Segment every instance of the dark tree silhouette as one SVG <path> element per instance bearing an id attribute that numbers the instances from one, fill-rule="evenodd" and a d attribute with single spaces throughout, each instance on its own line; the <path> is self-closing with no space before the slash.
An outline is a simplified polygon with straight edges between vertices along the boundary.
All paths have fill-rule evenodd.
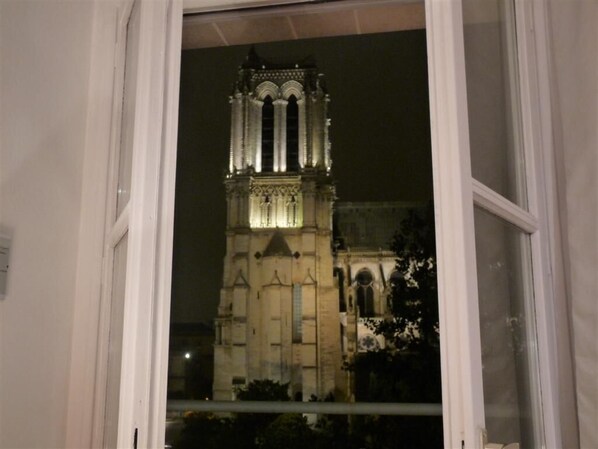
<path id="1" fill-rule="evenodd" d="M 397 254 L 396 265 L 398 275 L 391 278 L 391 293 L 388 299 L 391 316 L 377 325 L 375 331 L 383 335 L 387 342 L 392 342 L 392 349 L 403 352 L 438 352 L 439 346 L 438 321 L 438 303 L 434 216 L 433 208 L 431 204 L 422 212 L 411 210 L 406 218 L 401 222 L 399 230 L 395 234 L 391 248 Z"/>
<path id="2" fill-rule="evenodd" d="M 281 414 L 269 413 L 237 413 L 234 418 L 233 425 L 233 430 L 237 437 L 236 448 L 261 448 L 268 433 L 269 426 L 281 416 Z M 236 394 L 237 399 L 243 401 L 289 401 L 290 399 L 288 392 L 288 383 L 282 384 L 279 382 L 268 379 L 255 380 L 244 386 L 237 389 Z"/>
<path id="3" fill-rule="evenodd" d="M 184 419 L 184 427 L 178 439 L 173 445 L 175 449 L 216 449 L 236 447 L 236 435 L 232 432 L 233 426 L 233 421 L 228 418 L 218 417 L 211 413 L 195 412 L 187 414 Z"/>
<path id="4" fill-rule="evenodd" d="M 178 440 L 173 447 L 177 449 L 195 449 L 200 448 L 211 449 L 224 448 L 247 449 L 261 448 L 268 426 L 278 418 L 280 414 L 239 413 L 229 417 L 217 416 L 211 413 L 190 413 L 185 418 L 185 425 Z M 288 394 L 288 384 L 282 384 L 278 382 L 266 379 L 253 381 L 237 390 L 237 399 L 249 401 L 290 401 Z M 280 426 L 273 430 L 279 432 Z"/>
<path id="5" fill-rule="evenodd" d="M 305 417 L 300 414 L 290 413 L 279 415 L 266 427 L 259 445 L 261 449 L 278 449 L 282 448 L 289 449 L 302 449 L 313 446 L 316 435 L 308 423 Z"/>
<path id="6" fill-rule="evenodd" d="M 264 379 L 262 380 L 255 380 L 249 383 L 248 385 L 238 388 L 236 393 L 237 399 L 244 401 L 289 401 L 290 399 L 288 392 L 289 383 L 284 384 L 268 379 Z"/>
<path id="7" fill-rule="evenodd" d="M 406 218 L 401 222 L 392 242 L 392 249 L 396 254 L 396 275 L 392 276 L 389 298 L 389 315 L 382 321 L 369 320 L 368 325 L 376 334 L 384 336 L 386 343 L 385 348 L 360 354 L 349 368 L 356 372 L 356 398 L 360 401 L 385 402 L 418 402 L 441 403 L 440 352 L 438 326 L 438 303 L 436 273 L 435 236 L 433 207 L 431 203 L 425 210 L 411 210 Z M 442 419 L 438 417 L 425 418 L 419 417 L 383 417 L 375 419 L 365 419 L 364 424 L 376 440 L 371 442 L 371 447 L 390 448 L 442 448 Z"/>

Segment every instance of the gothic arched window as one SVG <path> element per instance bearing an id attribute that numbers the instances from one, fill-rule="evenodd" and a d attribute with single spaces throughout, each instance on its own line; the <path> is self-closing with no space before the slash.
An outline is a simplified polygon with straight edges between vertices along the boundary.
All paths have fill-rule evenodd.
<path id="1" fill-rule="evenodd" d="M 262 139 L 261 146 L 262 162 L 261 166 L 263 172 L 269 172 L 273 171 L 274 157 L 274 110 L 272 98 L 268 95 L 264 100 L 262 110 Z"/>
<path id="2" fill-rule="evenodd" d="M 286 109 L 286 171 L 297 171 L 299 168 L 299 115 L 297 99 L 293 94 L 288 99 L 288 103 Z"/>
<path id="3" fill-rule="evenodd" d="M 373 276 L 369 270 L 365 269 L 358 272 L 356 277 L 357 287 L 356 285 L 357 303 L 361 317 L 374 317 L 374 293 L 372 284 L 373 280 Z"/>

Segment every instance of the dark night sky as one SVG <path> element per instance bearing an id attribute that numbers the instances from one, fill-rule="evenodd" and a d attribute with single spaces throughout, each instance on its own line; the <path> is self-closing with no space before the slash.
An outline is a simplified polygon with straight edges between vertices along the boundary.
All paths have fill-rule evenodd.
<path id="1" fill-rule="evenodd" d="M 425 30 L 380 34 L 291 41 L 256 45 L 258 55 L 274 61 L 295 62 L 313 54 L 321 72 L 325 74 L 331 99 L 329 113 L 331 119 L 330 138 L 332 145 L 333 172 L 339 201 L 426 201 L 432 198 L 432 182 Z M 238 66 L 242 63 L 249 49 L 248 45 L 183 51 L 182 56 L 172 296 L 172 322 L 212 321 L 216 312 L 222 280 L 222 266 L 225 249 L 225 198 L 223 178 L 228 161 L 230 122 L 230 107 L 228 99 Z"/>

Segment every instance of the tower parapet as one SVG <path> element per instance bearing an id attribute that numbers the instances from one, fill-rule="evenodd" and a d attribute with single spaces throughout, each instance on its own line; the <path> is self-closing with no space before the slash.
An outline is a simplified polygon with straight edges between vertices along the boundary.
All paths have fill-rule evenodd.
<path id="1" fill-rule="evenodd" d="M 331 166 L 330 149 L 328 130 L 330 122 L 327 118 L 327 106 L 329 99 L 323 75 L 319 73 L 313 61 L 309 59 L 293 64 L 283 64 L 270 62 L 258 56 L 252 48 L 243 65 L 239 67 L 237 79 L 230 97 L 231 109 L 231 131 L 229 169 L 229 174 L 262 173 L 280 173 L 299 172 L 305 169 L 313 168 L 329 171 Z"/>

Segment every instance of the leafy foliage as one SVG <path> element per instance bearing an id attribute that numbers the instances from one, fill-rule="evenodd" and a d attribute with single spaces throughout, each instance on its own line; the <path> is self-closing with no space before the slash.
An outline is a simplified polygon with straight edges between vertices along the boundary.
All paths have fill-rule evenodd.
<path id="1" fill-rule="evenodd" d="M 248 448 L 262 447 L 264 439 L 267 435 L 269 426 L 282 415 L 270 413 L 240 413 L 235 415 L 233 426 L 234 431 L 237 436 L 237 440 L 235 448 Z M 288 388 L 288 383 L 283 384 L 269 379 L 255 380 L 237 390 L 236 397 L 242 401 L 289 401 Z"/>
<path id="2" fill-rule="evenodd" d="M 237 399 L 244 401 L 289 401 L 288 389 L 289 385 L 288 383 L 283 384 L 269 379 L 265 379 L 261 380 L 255 380 L 244 386 L 237 389 Z"/>
<path id="3" fill-rule="evenodd" d="M 236 435 L 232 431 L 233 425 L 233 421 L 228 418 L 218 417 L 211 413 L 205 413 L 193 412 L 186 415 L 184 419 L 184 427 L 179 437 L 174 446 L 177 449 L 195 449 L 199 448 L 206 449 L 219 449 L 236 447 L 235 444 Z"/>
<path id="4" fill-rule="evenodd" d="M 433 208 L 431 204 L 423 211 L 412 210 L 402 222 L 393 239 L 392 248 L 396 255 L 396 270 L 398 274 L 391 279 L 391 291 L 389 297 L 389 315 L 382 321 L 369 321 L 368 325 L 376 334 L 384 336 L 386 343 L 384 349 L 359 354 L 349 368 L 355 372 L 357 400 L 377 402 L 418 402 L 441 403 L 440 357 L 438 325 L 438 303 L 436 275 L 435 236 Z M 383 416 L 359 419 L 368 427 L 371 437 L 367 447 L 393 448 L 398 447 L 421 448 L 442 447 L 442 419 L 438 417 L 396 417 Z M 353 425 L 355 433 L 360 431 L 357 421 Z"/>
<path id="5" fill-rule="evenodd" d="M 278 449 L 282 448 L 289 449 L 303 449 L 312 445 L 315 439 L 315 435 L 306 418 L 300 414 L 288 413 L 279 416 L 267 426 L 263 435 L 260 447 L 264 449 Z"/>
<path id="6" fill-rule="evenodd" d="M 391 249 L 397 254 L 396 269 L 399 274 L 391 279 L 391 291 L 389 302 L 391 317 L 375 325 L 375 331 L 384 336 L 387 342 L 391 342 L 394 350 L 425 353 L 439 349 L 437 278 L 435 247 L 435 234 L 433 208 L 431 203 L 423 213 L 412 209 L 406 218 L 401 222 L 399 230 L 395 233 Z"/>

